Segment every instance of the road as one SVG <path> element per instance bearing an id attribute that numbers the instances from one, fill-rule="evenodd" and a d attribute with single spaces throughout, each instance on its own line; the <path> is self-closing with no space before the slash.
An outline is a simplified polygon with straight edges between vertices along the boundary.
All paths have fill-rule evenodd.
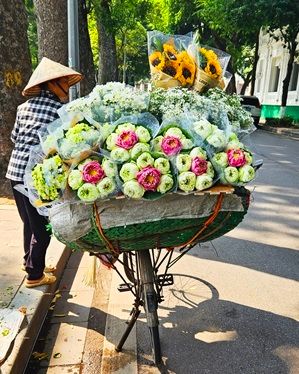
<path id="1" fill-rule="evenodd" d="M 299 252 L 299 141 L 264 132 L 259 130 L 252 135 L 252 145 L 265 162 L 255 181 L 249 187 L 252 192 L 251 206 L 243 222 L 235 229 L 223 237 L 196 247 L 173 267 L 175 285 L 165 288 L 165 300 L 159 308 L 161 345 L 163 354 L 163 364 L 158 368 L 154 367 L 151 360 L 150 340 L 143 313 L 122 354 L 114 353 L 113 346 L 125 328 L 125 322 L 134 299 L 127 293 L 117 294 L 116 285 L 121 282 L 113 272 L 109 302 L 105 304 L 98 293 L 92 302 L 84 355 L 88 358 L 77 365 L 74 373 L 121 373 L 230 374 L 299 374 Z M 69 366 L 57 366 L 46 371 L 45 363 L 40 373 L 57 373 Z M 97 362 L 101 354 L 98 349 L 103 346 L 103 360 L 100 368 Z M 100 309 L 99 323 L 95 325 L 96 311 Z M 103 343 L 104 321 L 106 320 L 106 338 Z"/>
<path id="2" fill-rule="evenodd" d="M 159 312 L 161 319 L 161 338 L 164 357 L 164 367 L 159 371 L 180 374 L 190 373 L 233 374 L 265 373 L 269 374 L 288 373 L 299 373 L 299 252 L 299 142 L 262 131 L 258 131 L 252 135 L 252 145 L 265 162 L 256 179 L 249 188 L 253 191 L 250 209 L 243 222 L 234 230 L 223 237 L 193 249 L 192 253 L 177 263 L 173 272 L 185 274 L 176 278 L 177 283 L 168 289 Z M 140 368 L 140 372 L 148 373 L 149 355 L 149 343 L 143 320 L 138 326 L 137 334 Z M 209 282 L 209 288 L 200 279 Z"/>

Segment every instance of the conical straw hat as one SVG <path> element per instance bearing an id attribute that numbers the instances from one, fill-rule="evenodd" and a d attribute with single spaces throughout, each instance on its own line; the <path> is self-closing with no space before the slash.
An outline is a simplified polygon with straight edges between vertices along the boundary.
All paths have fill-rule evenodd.
<path id="1" fill-rule="evenodd" d="M 77 83 L 82 79 L 82 75 L 74 70 L 59 63 L 53 61 L 45 57 L 43 57 L 41 61 L 32 74 L 28 83 L 22 92 L 23 96 L 37 96 L 40 92 L 40 84 L 51 80 L 56 79 L 63 77 L 67 77 L 69 86 L 71 86 Z"/>

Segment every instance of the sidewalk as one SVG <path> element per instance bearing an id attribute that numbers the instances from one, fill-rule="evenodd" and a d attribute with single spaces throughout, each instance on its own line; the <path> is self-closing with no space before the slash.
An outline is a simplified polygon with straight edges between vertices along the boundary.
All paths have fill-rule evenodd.
<path id="1" fill-rule="evenodd" d="M 285 136 L 289 137 L 293 139 L 299 140 L 299 127 L 295 128 L 277 127 L 268 126 L 260 123 L 258 126 L 258 130 L 259 129 L 276 134 Z"/>
<path id="2" fill-rule="evenodd" d="M 23 284 L 25 274 L 21 269 L 23 253 L 22 244 L 22 224 L 15 205 L 12 200 L 4 199 L 0 198 L 0 227 L 1 241 L 0 264 L 0 309 L 8 308 L 12 310 L 17 310 L 22 307 L 26 308 L 26 314 L 18 334 L 8 353 L 7 358 L 0 367 L 0 374 L 21 374 L 25 369 L 46 314 L 55 294 L 55 291 L 60 278 L 71 252 L 63 247 L 65 246 L 53 238 L 47 253 L 47 263 L 57 267 L 56 275 L 58 280 L 54 285 L 28 289 Z"/>

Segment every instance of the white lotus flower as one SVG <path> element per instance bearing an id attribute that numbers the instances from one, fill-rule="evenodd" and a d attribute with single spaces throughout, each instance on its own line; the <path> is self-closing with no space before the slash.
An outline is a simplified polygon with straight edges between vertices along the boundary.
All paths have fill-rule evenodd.
<path id="1" fill-rule="evenodd" d="M 204 140 L 210 135 L 212 134 L 212 125 L 209 121 L 205 119 L 201 119 L 201 120 L 194 122 L 193 125 L 194 131 Z"/>
<path id="2" fill-rule="evenodd" d="M 108 150 L 112 150 L 116 147 L 116 143 L 118 136 L 116 133 L 113 133 L 109 135 L 106 140 L 106 146 Z"/>
<path id="3" fill-rule="evenodd" d="M 154 159 L 149 152 L 143 152 L 137 159 L 136 163 L 140 170 L 148 166 L 153 166 L 154 164 Z"/>
<path id="4" fill-rule="evenodd" d="M 125 195 L 129 197 L 134 199 L 138 199 L 142 198 L 145 192 L 144 188 L 135 180 L 131 180 L 129 181 L 124 183 L 123 186 L 123 191 Z"/>
<path id="5" fill-rule="evenodd" d="M 212 186 L 213 182 L 213 178 L 206 173 L 199 176 L 197 176 L 196 181 L 196 189 L 199 191 L 206 189 Z"/>
<path id="6" fill-rule="evenodd" d="M 224 169 L 224 176 L 225 180 L 229 183 L 237 183 L 239 178 L 239 176 L 238 169 L 236 167 L 232 167 L 230 166 Z"/>
<path id="7" fill-rule="evenodd" d="M 160 174 L 167 174 L 169 172 L 170 168 L 170 164 L 169 160 L 163 157 L 158 157 L 154 162 L 154 167 L 162 173 Z"/>
<path id="8" fill-rule="evenodd" d="M 213 156 L 212 160 L 215 164 L 221 168 L 224 168 L 228 166 L 228 157 L 226 152 L 220 152 L 218 153 L 217 153 Z"/>
<path id="9" fill-rule="evenodd" d="M 241 167 L 240 167 L 238 171 L 239 173 L 239 178 L 240 182 L 246 183 L 254 179 L 255 175 L 255 171 L 253 167 L 249 165 L 245 165 Z"/>
<path id="10" fill-rule="evenodd" d="M 158 185 L 157 190 L 159 193 L 163 194 L 170 190 L 173 186 L 174 185 L 174 181 L 171 175 L 167 174 L 166 175 L 162 175 L 160 180 L 160 184 Z"/>
<path id="11" fill-rule="evenodd" d="M 212 178 L 214 178 L 215 174 L 215 172 L 212 164 L 209 160 L 207 163 L 207 170 L 206 174 L 210 176 Z"/>
<path id="12" fill-rule="evenodd" d="M 108 159 L 104 159 L 102 162 L 102 167 L 104 171 L 106 176 L 110 178 L 112 178 L 116 176 L 117 174 L 117 165 L 112 161 Z"/>
<path id="13" fill-rule="evenodd" d="M 187 171 L 180 174 L 179 173 L 178 180 L 178 188 L 185 192 L 190 192 L 194 190 L 196 183 L 196 175 L 192 172 Z"/>
<path id="14" fill-rule="evenodd" d="M 82 175 L 81 171 L 77 170 L 72 170 L 69 175 L 68 178 L 68 183 L 70 187 L 74 190 L 76 190 L 81 187 L 81 186 L 84 182 L 83 183 Z"/>
<path id="15" fill-rule="evenodd" d="M 115 133 L 119 135 L 120 134 L 124 131 L 134 131 L 136 130 L 136 126 L 134 124 L 127 122 L 129 123 L 125 123 L 118 125 L 115 131 Z"/>
<path id="16" fill-rule="evenodd" d="M 147 128 L 146 128 L 142 126 L 136 126 L 135 134 L 136 133 L 137 135 L 140 143 L 146 143 L 150 141 L 151 137 L 150 133 Z"/>
<path id="17" fill-rule="evenodd" d="M 253 160 L 252 154 L 246 151 L 244 151 L 246 162 L 246 164 L 251 165 Z"/>
<path id="18" fill-rule="evenodd" d="M 108 177 L 105 177 L 96 185 L 100 195 L 100 198 L 105 198 L 115 191 L 116 187 L 116 185 L 113 179 Z"/>
<path id="19" fill-rule="evenodd" d="M 161 152 L 161 145 L 164 137 L 161 135 L 159 136 L 158 136 L 151 141 L 151 144 L 154 152 Z"/>
<path id="20" fill-rule="evenodd" d="M 119 147 L 116 147 L 111 151 L 110 156 L 113 160 L 121 162 L 124 162 L 130 159 L 130 155 L 129 151 L 123 148 Z"/>
<path id="21" fill-rule="evenodd" d="M 123 181 L 126 182 L 133 179 L 136 179 L 137 173 L 139 172 L 139 168 L 138 167 L 135 163 L 131 162 L 129 163 L 127 163 L 123 164 L 120 170 L 119 174 Z"/>
<path id="22" fill-rule="evenodd" d="M 186 154 L 179 154 L 176 158 L 176 166 L 179 172 L 186 172 L 190 170 L 191 168 L 192 161 L 192 157 L 190 155 Z"/>
<path id="23" fill-rule="evenodd" d="M 190 153 L 190 156 L 193 158 L 197 157 L 202 158 L 206 160 L 207 159 L 207 155 L 205 150 L 203 148 L 199 147 L 196 147 L 192 149 Z"/>
<path id="24" fill-rule="evenodd" d="M 224 148 L 226 145 L 226 139 L 224 131 L 218 129 L 214 131 L 213 132 L 213 133 L 206 138 L 206 141 L 211 145 L 216 148 Z"/>
<path id="25" fill-rule="evenodd" d="M 187 150 L 191 149 L 194 145 L 193 140 L 186 138 L 181 140 L 183 149 L 186 150 Z"/>
<path id="26" fill-rule="evenodd" d="M 150 146 L 149 144 L 141 143 L 136 143 L 130 151 L 131 157 L 131 158 L 135 160 L 144 152 L 149 152 L 150 150 Z"/>
<path id="27" fill-rule="evenodd" d="M 171 127 L 165 132 L 164 136 L 174 136 L 180 139 L 181 140 L 186 138 L 181 129 L 177 127 Z"/>

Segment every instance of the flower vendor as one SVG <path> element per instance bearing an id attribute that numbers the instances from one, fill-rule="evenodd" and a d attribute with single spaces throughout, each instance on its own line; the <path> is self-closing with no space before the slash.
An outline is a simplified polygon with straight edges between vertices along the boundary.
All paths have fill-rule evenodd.
<path id="1" fill-rule="evenodd" d="M 45 259 L 46 251 L 50 242 L 50 235 L 46 228 L 47 222 L 46 218 L 40 215 L 34 206 L 32 206 L 28 198 L 14 188 L 17 184 L 23 184 L 25 169 L 28 162 L 31 148 L 39 143 L 39 139 L 38 132 L 44 129 L 47 124 L 55 120 L 58 116 L 57 111 L 63 103 L 68 102 L 68 95 L 69 87 L 77 83 L 82 79 L 82 75 L 71 69 L 44 57 L 39 64 L 33 73 L 27 85 L 22 92 L 23 96 L 30 97 L 27 101 L 19 106 L 17 111 L 15 124 L 11 134 L 11 139 L 14 144 L 14 148 L 12 152 L 6 176 L 11 182 L 14 196 L 19 213 L 24 225 L 23 235 L 24 257 L 23 265 L 22 269 L 27 272 L 27 278 L 25 282 L 26 287 L 34 287 L 46 284 L 50 284 L 56 282 L 56 276 L 47 274 L 56 269 L 45 267 Z"/>

